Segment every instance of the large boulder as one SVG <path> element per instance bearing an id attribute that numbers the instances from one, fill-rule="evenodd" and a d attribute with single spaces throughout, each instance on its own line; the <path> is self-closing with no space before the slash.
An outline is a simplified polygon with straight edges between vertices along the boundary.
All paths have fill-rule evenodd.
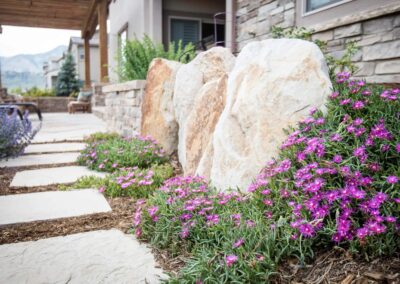
<path id="1" fill-rule="evenodd" d="M 167 154 L 170 154 L 177 150 L 178 140 L 178 125 L 176 121 L 173 106 L 173 98 L 176 73 L 183 64 L 176 62 L 158 58 L 152 61 L 148 71 L 146 85 L 142 105 L 141 135 L 149 135 L 152 137 L 163 147 Z"/>
<path id="2" fill-rule="evenodd" d="M 226 98 L 227 75 L 223 75 L 219 80 L 214 80 L 207 83 L 201 88 L 199 94 L 196 96 L 193 108 L 188 117 L 186 123 L 186 130 L 181 138 L 185 140 L 181 145 L 185 146 L 183 153 L 185 162 L 184 167 L 185 174 L 190 175 L 195 174 L 196 170 L 208 144 L 211 142 L 213 133 L 218 120 L 225 106 Z"/>
<path id="3" fill-rule="evenodd" d="M 295 124 L 307 115 L 311 107 L 322 107 L 331 90 L 331 84 L 328 74 L 327 66 L 322 53 L 316 45 L 310 42 L 296 39 L 271 39 L 258 42 L 253 42 L 244 47 L 236 60 L 235 66 L 229 76 L 227 91 L 227 102 L 214 131 L 212 147 L 209 152 L 213 152 L 212 162 L 202 162 L 202 171 L 196 171 L 200 174 L 209 172 L 212 184 L 223 190 L 230 187 L 245 190 L 250 183 L 267 161 L 276 156 L 279 146 L 285 138 L 283 129 Z M 206 168 L 207 163 L 212 169 Z"/>
<path id="4" fill-rule="evenodd" d="M 182 66 L 177 72 L 173 100 L 175 116 L 179 125 L 179 139 L 178 152 L 179 160 L 184 169 L 186 168 L 186 158 L 187 156 L 185 152 L 187 148 L 185 145 L 186 139 L 187 120 L 194 106 L 197 97 L 206 91 L 202 90 L 203 86 L 209 82 L 217 80 L 226 74 L 230 72 L 233 67 L 236 59 L 228 49 L 220 47 L 215 47 L 198 55 L 189 63 Z"/>

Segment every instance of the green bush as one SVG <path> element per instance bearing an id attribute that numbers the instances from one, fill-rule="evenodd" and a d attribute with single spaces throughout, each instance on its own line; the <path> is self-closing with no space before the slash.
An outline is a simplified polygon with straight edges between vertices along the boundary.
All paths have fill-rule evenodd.
<path id="1" fill-rule="evenodd" d="M 19 94 L 25 97 L 48 97 L 55 96 L 55 92 L 54 89 L 41 89 L 37 87 L 33 87 L 23 92 L 20 88 L 14 89 L 12 92 Z"/>
<path id="2" fill-rule="evenodd" d="M 106 140 L 111 140 L 119 138 L 121 138 L 117 133 L 113 132 L 97 132 L 90 135 L 90 136 L 85 138 L 85 140 L 87 143 L 91 143 Z"/>
<path id="3" fill-rule="evenodd" d="M 90 142 L 82 152 L 78 160 L 78 164 L 86 166 L 94 170 L 112 172 L 124 167 L 129 168 L 133 167 L 146 168 L 154 164 L 162 164 L 168 161 L 163 149 L 157 145 L 155 141 L 149 137 L 145 137 L 137 136 L 133 138 L 122 138 L 118 137 L 114 138 L 110 138 L 110 134 L 104 136 L 111 139 L 91 142 Z M 99 134 L 91 137 L 98 138 L 103 135 Z"/>
<path id="4" fill-rule="evenodd" d="M 162 165 L 153 165 L 150 169 L 128 168 L 118 170 L 114 173 L 103 178 L 92 176 L 86 176 L 81 178 L 71 186 L 59 186 L 60 190 L 82 189 L 89 188 L 96 188 L 107 196 L 112 197 L 129 196 L 135 198 L 144 198 L 149 196 L 157 188 L 161 186 L 164 181 L 172 176 L 174 172 L 173 168 L 170 164 L 166 163 Z"/>
<path id="5" fill-rule="evenodd" d="M 131 41 L 127 41 L 118 53 L 117 57 L 118 65 L 116 72 L 117 72 L 121 81 L 146 79 L 147 74 L 151 61 L 156 58 L 163 58 L 183 62 L 185 63 L 193 59 L 195 55 L 195 47 L 190 43 L 183 47 L 181 40 L 176 44 L 173 42 L 169 44 L 167 52 L 164 50 L 164 46 L 161 44 L 156 45 L 146 34 L 142 41 L 135 39 Z"/>

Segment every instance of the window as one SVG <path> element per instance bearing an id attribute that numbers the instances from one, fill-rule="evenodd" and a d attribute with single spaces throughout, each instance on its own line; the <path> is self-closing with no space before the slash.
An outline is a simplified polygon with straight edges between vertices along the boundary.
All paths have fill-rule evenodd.
<path id="1" fill-rule="evenodd" d="M 306 12 L 309 12 L 335 3 L 343 1 L 344 0 L 306 0 Z"/>
<path id="2" fill-rule="evenodd" d="M 183 47 L 184 46 L 190 42 L 195 43 L 197 43 L 200 39 L 200 22 L 199 20 L 189 19 L 180 19 L 172 18 L 170 24 L 170 41 L 173 41 L 177 43 L 180 40 L 182 40 Z"/>

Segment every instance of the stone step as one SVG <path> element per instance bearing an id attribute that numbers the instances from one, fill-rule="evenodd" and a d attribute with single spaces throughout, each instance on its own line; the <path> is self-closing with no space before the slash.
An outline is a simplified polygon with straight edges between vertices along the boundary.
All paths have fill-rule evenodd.
<path id="1" fill-rule="evenodd" d="M 77 143 L 71 142 L 73 143 L 58 143 L 36 144 L 32 144 L 27 147 L 24 152 L 24 154 L 28 154 L 47 153 L 54 153 L 65 152 L 80 151 L 84 149 L 86 145 L 85 143 Z"/>
<path id="2" fill-rule="evenodd" d="M 81 190 L 42 192 L 23 194 L 0 196 L 0 225 L 20 223 L 78 216 L 89 214 L 105 212 L 110 212 L 111 208 L 104 196 L 95 189 L 85 189 Z"/>
<path id="3" fill-rule="evenodd" d="M 27 187 L 44 186 L 54 184 L 61 184 L 72 183 L 76 181 L 80 178 L 84 176 L 94 176 L 105 177 L 106 174 L 100 172 L 92 171 L 82 166 L 69 166 L 65 167 L 60 167 L 40 169 L 32 170 L 28 170 L 17 172 L 12 181 L 10 187 L 21 187 L 25 186 Z"/>
<path id="4" fill-rule="evenodd" d="M 156 264 L 154 257 L 149 249 L 144 244 L 140 244 L 133 236 L 127 235 L 116 229 L 110 229 L 83 233 L 34 241 L 2 245 L 0 247 L 0 282 L 9 284 L 18 283 L 108 283 L 159 283 L 161 278 L 166 278 L 161 269 L 155 268 Z"/>
<path id="5" fill-rule="evenodd" d="M 48 154 L 28 155 L 24 155 L 4 161 L 0 161 L 0 168 L 5 167 L 15 167 L 28 166 L 49 165 L 53 165 L 76 162 L 78 157 L 81 154 L 78 152 L 70 152 L 68 153 L 54 153 Z"/>

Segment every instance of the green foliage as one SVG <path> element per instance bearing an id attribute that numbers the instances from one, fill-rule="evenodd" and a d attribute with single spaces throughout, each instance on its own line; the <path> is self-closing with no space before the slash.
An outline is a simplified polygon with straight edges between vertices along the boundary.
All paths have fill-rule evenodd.
<path id="1" fill-rule="evenodd" d="M 96 188 L 106 196 L 111 197 L 129 196 L 135 198 L 145 198 L 152 194 L 156 188 L 160 187 L 164 181 L 172 176 L 174 172 L 173 168 L 170 164 L 166 163 L 162 165 L 152 165 L 149 169 L 129 168 L 118 170 L 112 174 L 105 177 L 104 178 L 92 176 L 86 176 L 81 178 L 72 185 L 67 186 L 63 185 L 58 186 L 60 190 L 69 190 L 91 188 Z"/>
<path id="2" fill-rule="evenodd" d="M 78 92 L 79 90 L 79 82 L 77 78 L 75 67 L 75 63 L 74 63 L 72 55 L 68 53 L 65 58 L 65 60 L 58 74 L 57 82 L 56 87 L 56 92 L 57 96 L 68 96 L 73 92 Z"/>
<path id="3" fill-rule="evenodd" d="M 79 164 L 85 165 L 91 169 L 109 172 L 113 172 L 120 168 L 126 167 L 130 168 L 136 166 L 140 168 L 147 168 L 154 164 L 162 164 L 168 160 L 163 149 L 159 147 L 155 141 L 149 137 L 143 137 L 137 136 L 133 138 L 111 138 L 113 134 L 112 133 L 108 140 L 101 140 L 90 142 L 82 152 L 78 160 Z M 97 134 L 93 137 L 101 138 L 102 134 Z"/>
<path id="4" fill-rule="evenodd" d="M 198 281 L 205 283 L 265 283 L 274 275 L 277 265 L 282 258 L 289 255 L 296 256 L 301 259 L 312 254 L 310 247 L 310 241 L 302 239 L 292 240 L 290 233 L 291 229 L 284 218 L 280 219 L 278 223 L 273 225 L 264 215 L 263 211 L 250 196 L 238 193 L 218 193 L 212 188 L 200 177 L 177 177 L 169 180 L 146 201 L 138 200 L 138 208 L 134 217 L 135 232 L 138 237 L 148 240 L 158 248 L 168 250 L 172 255 L 191 254 L 192 256 L 178 276 L 170 278 L 169 283 L 194 283 Z M 232 262 L 232 256 L 238 260 Z"/>
<path id="5" fill-rule="evenodd" d="M 116 71 L 118 74 L 121 81 L 146 79 L 147 74 L 151 61 L 155 58 L 163 58 L 171 60 L 180 61 L 185 63 L 193 59 L 195 55 L 195 47 L 190 43 L 183 47 L 180 40 L 177 45 L 173 42 L 169 44 L 167 52 L 164 50 L 164 46 L 161 44 L 155 44 L 146 34 L 142 41 L 135 39 L 131 41 L 127 41 L 122 48 L 118 51 L 117 58 L 118 66 Z"/>
<path id="6" fill-rule="evenodd" d="M 20 93 L 20 94 L 25 97 L 48 97 L 55 96 L 55 90 L 51 89 L 50 90 L 46 89 L 45 90 L 37 88 L 38 87 L 33 87 L 23 92 Z"/>
<path id="7" fill-rule="evenodd" d="M 110 140 L 118 138 L 121 138 L 117 133 L 113 132 L 97 132 L 90 135 L 90 136 L 85 139 L 85 140 L 87 143 L 91 143 L 100 141 L 105 140 Z"/>
<path id="8" fill-rule="evenodd" d="M 341 72 L 346 71 L 352 73 L 352 74 L 358 70 L 351 59 L 356 53 L 359 49 L 355 42 L 348 42 L 345 46 L 344 54 L 340 58 L 336 58 L 331 55 L 327 52 L 327 42 L 316 39 L 317 40 L 312 40 L 313 30 L 308 30 L 303 27 L 294 27 L 285 29 L 274 25 L 271 29 L 273 39 L 274 38 L 294 38 L 301 39 L 314 42 L 321 50 L 324 54 L 328 65 L 330 78 L 333 80 L 337 72 Z"/>

